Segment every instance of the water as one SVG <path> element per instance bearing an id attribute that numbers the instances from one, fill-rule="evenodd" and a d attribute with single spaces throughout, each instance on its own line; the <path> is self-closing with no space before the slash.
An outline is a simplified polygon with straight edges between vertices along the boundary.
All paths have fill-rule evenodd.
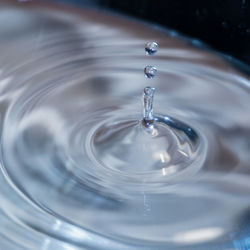
<path id="1" fill-rule="evenodd" d="M 143 119 L 145 122 L 145 124 L 154 122 L 153 107 L 153 99 L 155 90 L 156 89 L 151 87 L 147 86 L 149 87 L 145 87 L 143 91 Z"/>
<path id="2" fill-rule="evenodd" d="M 155 77 L 157 72 L 157 68 L 153 66 L 146 66 L 144 69 L 144 73 L 146 78 L 151 78 Z"/>
<path id="3" fill-rule="evenodd" d="M 145 51 L 147 55 L 153 55 L 158 51 L 158 47 L 159 47 L 157 43 L 155 42 L 147 42 L 145 46 Z"/>
<path id="4" fill-rule="evenodd" d="M 0 202 L 0 249 L 72 249 L 200 249 L 248 249 L 250 228 L 249 211 L 250 199 L 249 136 L 250 112 L 249 78 L 214 53 L 193 47 L 180 39 L 131 20 L 90 11 L 58 8 L 44 4 L 26 3 L 6 6 L 2 2 L 0 10 L 0 82 L 1 146 Z M 155 89 L 154 104 L 154 116 L 156 120 L 152 130 L 145 129 L 141 124 L 142 116 L 141 92 L 148 84 L 142 73 L 145 64 L 157 65 L 159 75 L 150 82 Z M 145 41 L 159 41 L 161 49 L 155 57 L 145 57 L 143 50 Z"/>

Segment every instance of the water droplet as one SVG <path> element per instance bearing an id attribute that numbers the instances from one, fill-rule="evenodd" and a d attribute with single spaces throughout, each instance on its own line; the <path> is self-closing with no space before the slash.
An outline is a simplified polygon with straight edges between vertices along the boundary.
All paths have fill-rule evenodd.
<path id="1" fill-rule="evenodd" d="M 153 55 L 157 52 L 158 48 L 158 44 L 155 42 L 148 42 L 145 46 L 145 50 L 147 55 Z"/>
<path id="2" fill-rule="evenodd" d="M 144 70 L 145 76 L 145 77 L 150 78 L 156 77 L 155 76 L 157 72 L 157 68 L 153 66 L 146 66 Z"/>

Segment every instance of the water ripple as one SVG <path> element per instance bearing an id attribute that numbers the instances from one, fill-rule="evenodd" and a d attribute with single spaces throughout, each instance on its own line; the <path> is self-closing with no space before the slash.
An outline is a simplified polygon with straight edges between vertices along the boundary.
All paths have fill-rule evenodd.
<path id="1" fill-rule="evenodd" d="M 32 2 L 29 8 L 3 5 L 0 11 L 0 20 L 15 20 L 7 24 L 0 22 L 0 35 L 2 55 L 0 61 L 1 170 L 0 179 L 0 246 L 6 249 L 186 249 L 229 249 L 243 240 L 249 232 L 249 226 L 241 222 L 249 213 L 249 130 L 250 118 L 247 114 L 250 105 L 248 77 L 237 71 L 227 62 L 210 52 L 192 47 L 178 37 L 174 38 L 136 22 L 83 9 L 76 14 L 74 10 L 52 9 L 46 5 L 38 7 Z M 157 65 L 158 76 L 150 82 L 155 88 L 155 111 L 158 123 L 153 134 L 149 136 L 144 133 L 139 122 L 142 117 L 141 92 L 148 82 L 142 74 L 145 66 L 144 43 L 155 39 L 160 45 L 160 50 L 154 58 L 146 58 L 151 65 Z"/>

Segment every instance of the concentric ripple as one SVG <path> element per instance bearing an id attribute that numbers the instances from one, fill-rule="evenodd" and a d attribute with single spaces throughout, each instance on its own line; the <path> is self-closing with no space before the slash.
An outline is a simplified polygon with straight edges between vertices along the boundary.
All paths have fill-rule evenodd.
<path id="1" fill-rule="evenodd" d="M 111 170 L 117 172 L 118 176 L 122 174 L 137 183 L 141 182 L 145 184 L 145 179 L 149 182 L 154 183 L 163 182 L 167 183 L 174 178 L 169 179 L 170 175 L 179 173 L 181 170 L 190 166 L 189 171 L 198 164 L 200 168 L 205 158 L 201 156 L 202 147 L 200 139 L 194 130 L 186 125 L 180 122 L 167 117 L 155 117 L 156 122 L 153 128 L 145 128 L 139 119 L 130 120 L 123 117 L 114 117 L 109 121 L 105 121 L 93 128 L 88 137 L 86 145 L 88 152 L 94 163 L 107 171 Z M 132 191 L 137 192 L 138 188 Z"/>
<path id="2" fill-rule="evenodd" d="M 23 249 L 162 249 L 248 249 L 250 189 L 249 143 L 250 118 L 247 114 L 250 106 L 249 78 L 236 70 L 227 62 L 211 52 L 196 48 L 178 38 L 174 38 L 164 31 L 156 31 L 147 25 L 117 17 L 88 10 L 63 9 L 47 5 L 26 3 L 17 5 L 0 4 L 0 98 L 1 150 L 0 199 L 0 249 L 8 250 Z M 150 58 L 148 63 L 158 67 L 158 76 L 149 82 L 156 90 L 154 108 L 156 113 L 154 130 L 149 132 L 141 126 L 142 113 L 141 92 L 149 83 L 144 77 L 145 56 L 143 49 L 146 41 L 158 40 L 161 48 L 156 57 Z"/>

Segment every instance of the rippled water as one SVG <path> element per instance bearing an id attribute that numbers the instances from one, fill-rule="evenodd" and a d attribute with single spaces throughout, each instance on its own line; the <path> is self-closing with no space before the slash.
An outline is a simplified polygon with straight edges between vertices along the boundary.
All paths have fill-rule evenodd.
<path id="1" fill-rule="evenodd" d="M 249 189 L 250 161 L 250 117 L 248 113 L 250 105 L 249 78 L 235 69 L 219 56 L 191 45 L 167 33 L 130 20 L 87 10 L 66 9 L 49 6 L 23 3 L 15 6 L 2 4 L 0 10 L 0 90 L 1 154 L 0 195 L 0 249 L 9 249 L 171 249 L 247 249 L 250 245 L 250 194 Z M 142 111 L 141 96 L 143 88 L 148 85 L 156 88 L 154 108 L 157 119 L 154 133 L 149 134 L 141 128 Z M 160 49 L 154 57 L 145 56 L 144 48 L 145 42 L 154 40 L 160 44 Z M 145 79 L 143 70 L 146 65 L 157 65 L 158 73 L 154 79 Z"/>

